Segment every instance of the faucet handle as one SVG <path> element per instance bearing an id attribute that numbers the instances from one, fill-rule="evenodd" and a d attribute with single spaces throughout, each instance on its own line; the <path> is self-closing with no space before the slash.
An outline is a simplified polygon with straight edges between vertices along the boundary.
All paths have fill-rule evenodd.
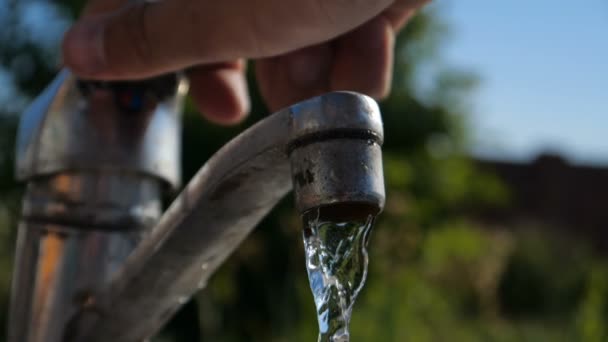
<path id="1" fill-rule="evenodd" d="M 17 138 L 16 164 L 16 175 L 21 181 L 66 171 L 86 172 L 107 170 L 148 175 L 161 180 L 175 190 L 180 184 L 181 113 L 188 86 L 184 77 L 172 74 L 149 80 L 133 82 L 99 82 L 79 80 L 68 71 L 64 69 L 22 115 Z M 141 115 L 128 115 L 136 112 Z"/>

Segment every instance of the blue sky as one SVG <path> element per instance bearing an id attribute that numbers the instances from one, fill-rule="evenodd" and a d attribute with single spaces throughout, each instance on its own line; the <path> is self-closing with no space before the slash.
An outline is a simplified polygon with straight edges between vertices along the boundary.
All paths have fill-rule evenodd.
<path id="1" fill-rule="evenodd" d="M 461 66 L 474 71 L 480 76 L 481 83 L 473 98 L 474 112 L 471 118 L 475 139 L 474 149 L 477 154 L 501 158 L 526 160 L 545 150 L 557 152 L 578 163 L 597 163 L 608 164 L 608 0 L 566 1 L 544 0 L 505 0 L 499 1 L 477 0 L 437 0 L 434 5 L 449 24 L 451 37 L 445 47 L 443 60 L 451 65 Z"/>

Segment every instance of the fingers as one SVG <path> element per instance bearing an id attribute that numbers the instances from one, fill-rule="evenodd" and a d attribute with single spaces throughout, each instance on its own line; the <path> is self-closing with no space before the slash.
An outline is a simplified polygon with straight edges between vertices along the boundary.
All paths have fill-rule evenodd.
<path id="1" fill-rule="evenodd" d="M 389 95 L 392 77 L 393 63 L 394 33 L 391 23 L 383 16 L 379 16 L 336 41 L 333 67 L 330 77 L 330 90 L 349 90 L 363 93 L 377 99 L 381 99 Z"/>
<path id="2" fill-rule="evenodd" d="M 328 75 L 330 75 L 333 58 L 333 50 L 330 44 L 322 44 L 302 49 L 283 56 L 259 60 L 255 65 L 255 70 L 260 92 L 270 110 L 274 111 L 302 100 L 326 92 L 329 87 Z"/>
<path id="3" fill-rule="evenodd" d="M 190 80 L 190 94 L 197 107 L 203 114 L 206 118 L 215 123 L 228 125 L 237 123 L 241 121 L 245 118 L 249 111 L 250 102 L 245 75 L 245 64 L 242 60 L 237 62 L 224 63 L 217 65 L 200 66 L 189 70 L 187 73 Z"/>
<path id="4" fill-rule="evenodd" d="M 64 38 L 63 50 L 65 63 L 79 76 L 87 78 L 110 79 L 135 79 L 176 70 L 163 63 L 166 49 L 171 49 L 174 42 L 167 38 L 172 28 L 170 20 L 178 21 L 178 18 L 172 18 L 159 12 L 165 11 L 169 14 L 173 14 L 176 10 L 169 10 L 178 1 L 168 1 L 156 3 L 138 1 L 122 7 L 120 10 L 99 15 L 87 16 L 69 30 Z M 155 69 L 155 72 L 141 74 L 141 70 L 144 65 Z M 179 59 L 172 62 L 181 66 L 188 57 L 182 54 Z M 170 40 L 162 46 L 157 43 L 164 39 Z M 159 27 L 165 27 L 165 33 Z"/>
<path id="5" fill-rule="evenodd" d="M 153 3 L 134 2 L 126 0 L 92 0 L 85 11 L 86 19 L 77 24 L 66 36 L 64 43 L 64 60 L 79 76 L 103 79 L 135 79 L 171 71 L 202 63 L 214 63 L 190 69 L 188 73 L 191 83 L 191 94 L 195 103 L 209 120 L 222 124 L 236 123 L 243 119 L 250 108 L 243 62 L 216 63 L 242 56 L 251 57 L 274 55 L 294 50 L 279 57 L 264 58 L 256 64 L 256 72 L 262 94 L 273 111 L 302 100 L 333 90 L 351 90 L 367 94 L 378 99 L 387 95 L 390 89 L 394 33 L 425 0 L 397 0 L 379 16 L 333 41 L 309 46 L 313 43 L 327 41 L 365 22 L 366 15 L 382 10 L 382 2 L 363 1 L 319 0 L 293 3 L 282 0 L 262 0 L 254 2 L 241 0 L 214 2 L 194 0 L 169 0 Z M 358 13 L 352 8 L 362 8 L 362 4 L 375 3 L 364 14 Z"/>
<path id="6" fill-rule="evenodd" d="M 283 56 L 261 60 L 256 63 L 256 73 L 261 93 L 269 107 L 273 111 L 311 97 L 338 90 L 355 91 L 380 99 L 386 96 L 390 90 L 394 37 L 394 32 L 390 22 L 382 16 L 378 17 L 333 42 L 312 46 Z"/>
<path id="7" fill-rule="evenodd" d="M 274 111 L 300 101 L 329 91 L 342 90 L 358 91 L 380 100 L 389 94 L 392 78 L 395 33 L 411 16 L 415 8 L 423 4 L 424 0 L 406 1 L 395 3 L 396 8 L 391 8 L 392 12 L 388 10 L 360 27 L 332 42 L 306 48 L 278 57 L 262 59 L 256 63 L 255 68 L 260 90 L 270 109 Z"/>
<path id="8" fill-rule="evenodd" d="M 215 123 L 225 125 L 234 124 L 243 120 L 249 112 L 250 103 L 245 75 L 245 64 L 243 60 L 196 67 L 188 70 L 187 74 L 190 81 L 190 94 L 195 104 L 207 119 Z M 91 16 L 119 9 L 126 4 L 129 0 L 94 0 L 87 3 L 82 16 Z"/>
<path id="9" fill-rule="evenodd" d="M 391 4 L 392 0 L 350 0 L 321 0 L 301 1 L 267 0 L 254 1 L 246 0 L 209 1 L 193 0 L 165 0 L 152 3 L 139 1 L 122 7 L 119 11 L 88 17 L 76 24 L 66 35 L 63 48 L 65 62 L 75 72 L 83 77 L 106 79 L 142 78 L 202 63 L 213 63 L 240 58 L 252 58 L 276 55 L 334 38 L 360 25 L 379 13 Z"/>

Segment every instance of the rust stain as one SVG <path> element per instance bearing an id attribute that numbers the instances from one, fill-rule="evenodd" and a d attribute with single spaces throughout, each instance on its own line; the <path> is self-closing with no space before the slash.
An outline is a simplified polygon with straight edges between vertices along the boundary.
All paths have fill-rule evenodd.
<path id="1" fill-rule="evenodd" d="M 76 178 L 71 175 L 67 174 L 60 174 L 55 177 L 55 178 L 54 182 L 57 189 L 62 193 L 69 193 L 70 189 L 72 186 Z"/>
<path id="2" fill-rule="evenodd" d="M 296 173 L 294 176 L 294 183 L 298 185 L 299 187 L 303 187 L 314 182 L 315 178 L 313 172 L 308 169 L 307 170 L 300 172 Z"/>
<path id="3" fill-rule="evenodd" d="M 54 298 L 52 297 L 61 265 L 61 261 L 63 256 L 65 241 L 65 237 L 53 232 L 48 232 L 43 238 L 40 247 L 40 253 L 37 270 L 35 295 L 37 306 L 34 310 L 35 316 L 35 325 L 42 324 L 49 319 L 48 314 L 44 309 Z"/>

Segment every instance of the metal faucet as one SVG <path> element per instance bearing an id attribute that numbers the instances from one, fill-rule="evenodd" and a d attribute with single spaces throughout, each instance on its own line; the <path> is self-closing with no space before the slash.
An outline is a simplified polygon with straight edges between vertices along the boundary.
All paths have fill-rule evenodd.
<path id="1" fill-rule="evenodd" d="M 27 186 L 19 229 L 10 311 L 9 342 L 105 341 L 122 342 L 143 341 L 157 333 L 166 321 L 198 290 L 204 288 L 209 278 L 261 220 L 293 187 L 297 210 L 303 214 L 313 211 L 329 219 L 348 219 L 380 213 L 385 201 L 381 149 L 383 130 L 378 105 L 366 96 L 348 92 L 329 93 L 283 109 L 259 122 L 229 142 L 211 157 L 176 198 L 166 212 L 162 215 L 162 197 L 164 190 L 177 190 L 180 183 L 180 115 L 188 86 L 184 78 L 176 74 L 139 82 L 103 83 L 81 81 L 63 70 L 22 116 L 17 143 L 17 175 Z"/>

